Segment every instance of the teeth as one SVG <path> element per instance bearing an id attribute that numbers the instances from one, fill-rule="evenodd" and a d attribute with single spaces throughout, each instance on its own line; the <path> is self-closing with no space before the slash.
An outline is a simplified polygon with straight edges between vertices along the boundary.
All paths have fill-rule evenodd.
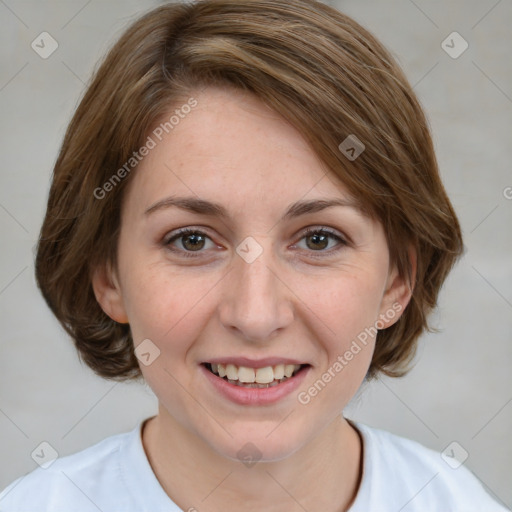
<path id="1" fill-rule="evenodd" d="M 242 366 L 238 367 L 232 364 L 224 365 L 220 364 L 211 364 L 212 372 L 218 375 L 222 378 L 226 377 L 229 382 L 239 385 L 249 385 L 246 387 L 267 387 L 275 385 L 280 381 L 290 377 L 301 367 L 301 365 L 285 364 L 279 364 L 273 367 L 269 366 L 256 369 Z"/>
<path id="2" fill-rule="evenodd" d="M 243 383 L 254 383 L 256 380 L 255 370 L 251 368 L 244 367 L 240 367 L 238 370 L 238 380 Z M 260 383 L 259 379 L 257 383 Z"/>
<path id="3" fill-rule="evenodd" d="M 238 377 L 238 370 L 236 366 L 232 364 L 228 364 L 226 367 L 226 374 L 228 379 L 233 380 L 239 380 Z"/>
<path id="4" fill-rule="evenodd" d="M 284 371 L 285 377 L 291 377 L 295 369 L 295 365 L 288 364 L 284 366 Z"/>
<path id="5" fill-rule="evenodd" d="M 228 380 L 229 383 L 242 387 L 254 388 L 258 388 L 262 389 L 264 388 L 273 387 L 279 384 L 280 382 L 276 380 L 271 383 L 267 384 L 263 384 L 255 383 L 244 384 L 239 381 L 232 380 Z"/>
<path id="6" fill-rule="evenodd" d="M 273 367 L 274 378 L 279 380 L 283 378 L 285 376 L 284 367 L 286 365 L 280 364 Z"/>
<path id="7" fill-rule="evenodd" d="M 274 374 L 273 369 L 272 367 L 266 367 L 262 368 L 256 369 L 255 382 L 263 384 L 267 384 L 273 382 L 274 378 Z M 240 378 L 241 381 L 244 382 L 243 379 Z"/>

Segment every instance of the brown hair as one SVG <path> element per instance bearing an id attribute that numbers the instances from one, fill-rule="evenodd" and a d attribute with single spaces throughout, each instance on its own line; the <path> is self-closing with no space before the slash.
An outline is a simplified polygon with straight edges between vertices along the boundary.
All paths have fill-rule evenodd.
<path id="1" fill-rule="evenodd" d="M 417 252 L 417 269 L 412 298 L 399 321 L 378 333 L 369 378 L 381 372 L 391 376 L 404 375 L 413 356 L 418 336 L 429 327 L 426 319 L 436 302 L 441 285 L 463 248 L 459 224 L 440 180 L 428 124 L 409 83 L 390 54 L 369 32 L 345 15 L 324 4 L 311 0 L 208 0 L 191 3 L 168 4 L 153 10 L 133 23 L 112 48 L 96 72 L 68 128 L 56 163 L 36 259 L 36 279 L 48 305 L 73 339 L 82 359 L 99 375 L 116 380 L 140 377 L 129 325 L 116 323 L 105 314 L 95 299 L 90 273 L 99 265 L 115 265 L 122 196 L 130 175 L 119 181 L 98 199 L 98 191 L 145 141 L 151 128 L 177 101 L 201 86 L 235 87 L 253 93 L 296 127 L 327 167 L 360 202 L 368 213 L 383 224 L 392 260 L 401 275 L 411 280 L 410 244 Z M 338 148 L 348 136 L 356 137 L 366 148 L 355 160 Z"/>

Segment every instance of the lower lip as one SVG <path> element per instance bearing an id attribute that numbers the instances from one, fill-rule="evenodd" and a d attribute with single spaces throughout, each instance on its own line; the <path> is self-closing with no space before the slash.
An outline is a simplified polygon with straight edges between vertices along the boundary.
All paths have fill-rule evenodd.
<path id="1" fill-rule="evenodd" d="M 242 405 L 265 405 L 274 403 L 288 395 L 298 388 L 305 378 L 311 367 L 309 366 L 303 368 L 294 376 L 277 385 L 266 388 L 251 388 L 234 385 L 214 374 L 203 365 L 200 365 L 201 370 L 212 385 L 225 397 L 233 402 Z"/>

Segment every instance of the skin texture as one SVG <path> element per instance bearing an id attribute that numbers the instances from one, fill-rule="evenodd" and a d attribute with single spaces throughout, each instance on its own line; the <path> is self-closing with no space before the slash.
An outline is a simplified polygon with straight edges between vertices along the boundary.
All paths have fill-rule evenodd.
<path id="1" fill-rule="evenodd" d="M 361 474 L 361 442 L 357 431 L 343 417 L 341 412 L 359 388 L 370 364 L 374 346 L 374 338 L 305 406 L 297 401 L 298 392 L 306 390 L 347 351 L 358 334 L 381 318 L 380 329 L 398 321 L 399 313 L 388 320 L 381 320 L 398 303 L 403 311 L 410 298 L 410 289 L 390 266 L 386 239 L 381 224 L 363 215 L 355 206 L 336 206 L 288 220 L 280 220 L 288 205 L 299 200 L 351 198 L 333 173 L 328 172 L 296 130 L 253 96 L 242 92 L 210 88 L 192 93 L 199 104 L 142 160 L 124 196 L 117 268 L 99 268 L 92 279 L 97 300 L 108 315 L 118 322 L 129 322 L 136 346 L 148 338 L 160 349 L 160 356 L 149 366 L 140 365 L 144 376 L 159 400 L 159 413 L 144 424 L 143 443 L 149 460 L 163 488 L 181 508 L 212 512 L 229 510 L 252 511 L 344 511 L 355 497 Z M 275 403 L 262 406 L 240 406 L 219 395 L 203 374 L 199 364 L 211 359 L 232 356 L 293 358 L 312 365 L 301 388 Z M 190 196 L 223 204 L 230 216 L 225 219 L 189 212 L 173 206 L 144 214 L 149 207 L 170 196 Z M 235 250 L 248 235 L 256 239 L 264 252 L 249 264 Z M 191 227 L 207 235 L 198 252 L 185 236 L 166 244 L 178 228 Z M 260 451 L 261 460 L 250 468 L 241 463 L 236 453 L 249 442 Z M 331 238 L 322 243 L 303 233 L 308 228 L 329 228 L 348 243 Z"/>

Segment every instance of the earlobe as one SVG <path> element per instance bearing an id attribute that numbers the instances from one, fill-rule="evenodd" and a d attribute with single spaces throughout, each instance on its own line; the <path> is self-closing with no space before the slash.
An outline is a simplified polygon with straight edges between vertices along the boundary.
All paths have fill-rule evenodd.
<path id="1" fill-rule="evenodd" d="M 379 318 L 379 322 L 382 326 L 382 329 L 388 328 L 399 320 L 410 301 L 412 296 L 416 276 L 417 264 L 417 257 L 416 252 L 411 245 L 408 251 L 409 255 L 410 275 L 406 276 L 401 276 L 395 266 L 390 273 L 385 293 L 382 302 Z"/>
<path id="2" fill-rule="evenodd" d="M 97 301 L 105 313 L 112 319 L 118 323 L 127 324 L 128 320 L 124 306 L 122 295 L 118 280 L 115 274 L 109 266 L 105 264 L 95 269 L 92 274 L 92 286 Z"/>

